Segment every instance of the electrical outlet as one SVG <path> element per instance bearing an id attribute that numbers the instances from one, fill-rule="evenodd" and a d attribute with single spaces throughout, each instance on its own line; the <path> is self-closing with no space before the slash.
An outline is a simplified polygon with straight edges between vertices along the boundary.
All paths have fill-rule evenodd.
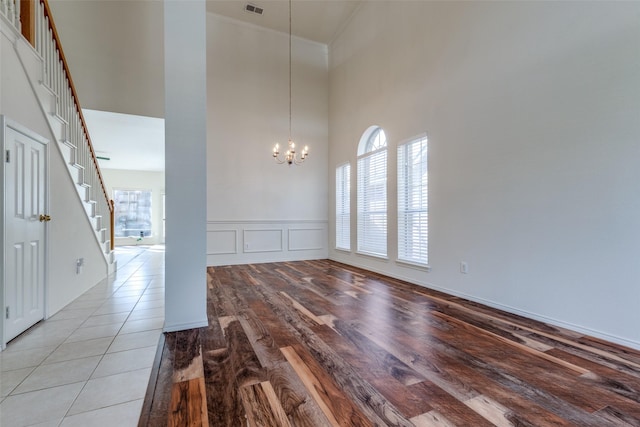
<path id="1" fill-rule="evenodd" d="M 460 272 L 463 274 L 468 274 L 469 270 L 468 263 L 464 261 L 461 261 L 460 264 Z"/>

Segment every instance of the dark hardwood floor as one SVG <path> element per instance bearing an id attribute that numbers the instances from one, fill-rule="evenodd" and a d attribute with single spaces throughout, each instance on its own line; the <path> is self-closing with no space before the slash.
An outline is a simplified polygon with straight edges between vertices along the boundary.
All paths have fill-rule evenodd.
<path id="1" fill-rule="evenodd" d="M 160 345 L 140 421 L 140 426 L 456 426 L 578 426 L 583 427 L 640 426 L 640 352 L 376 274 L 327 260 L 221 267 L 208 269 L 208 328 L 166 334 Z"/>

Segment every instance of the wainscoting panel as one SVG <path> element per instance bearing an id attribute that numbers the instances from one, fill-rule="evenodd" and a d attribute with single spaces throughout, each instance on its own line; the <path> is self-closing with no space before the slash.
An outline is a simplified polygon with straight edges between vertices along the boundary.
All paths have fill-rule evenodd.
<path id="1" fill-rule="evenodd" d="M 283 229 L 257 229 L 255 230 L 244 230 L 243 237 L 244 248 L 243 252 L 247 253 L 264 252 L 283 252 L 282 240 L 283 234 Z"/>
<path id="2" fill-rule="evenodd" d="M 207 232 L 207 255 L 213 255 L 236 254 L 238 246 L 237 243 L 237 230 L 232 229 L 230 230 L 212 230 Z"/>
<path id="3" fill-rule="evenodd" d="M 289 232 L 288 250 L 292 251 L 321 250 L 325 241 L 327 236 L 327 232 L 321 228 L 299 228 L 295 229 L 291 228 Z"/>
<path id="4" fill-rule="evenodd" d="M 256 263 L 289 261 L 313 259 L 324 259 L 328 257 L 328 222 L 304 220 L 292 221 L 207 221 L 207 265 L 213 266 Z"/>

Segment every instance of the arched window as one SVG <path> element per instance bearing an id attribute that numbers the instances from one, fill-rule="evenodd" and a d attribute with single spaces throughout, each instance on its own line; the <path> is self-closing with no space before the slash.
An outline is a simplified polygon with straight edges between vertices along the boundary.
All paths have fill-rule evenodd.
<path id="1" fill-rule="evenodd" d="M 366 130 L 361 139 L 358 147 L 357 176 L 357 248 L 358 252 L 385 257 L 387 256 L 387 140 L 383 129 L 375 125 Z"/>

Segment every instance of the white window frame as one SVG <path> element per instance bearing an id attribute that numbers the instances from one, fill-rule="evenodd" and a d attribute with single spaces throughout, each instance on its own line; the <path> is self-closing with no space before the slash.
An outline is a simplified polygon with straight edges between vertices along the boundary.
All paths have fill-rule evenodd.
<path id="1" fill-rule="evenodd" d="M 351 247 L 350 240 L 351 236 L 350 229 L 350 202 L 351 164 L 348 162 L 338 166 L 336 169 L 336 207 L 335 230 L 335 248 L 341 250 L 350 251 Z"/>
<path id="2" fill-rule="evenodd" d="M 386 137 L 382 128 L 372 125 L 363 135 L 358 147 L 357 174 L 357 253 L 383 258 L 387 259 L 388 249 L 387 245 L 388 221 L 387 178 L 388 168 L 387 164 L 388 148 Z"/>
<path id="3" fill-rule="evenodd" d="M 423 134 L 397 146 L 397 187 L 398 253 L 398 261 L 428 268 L 429 264 L 428 253 L 428 142 L 426 134 Z"/>
<path id="4" fill-rule="evenodd" d="M 154 237 L 153 234 L 153 213 L 152 209 L 153 201 L 153 191 L 149 189 L 113 188 L 113 199 L 115 203 L 115 228 L 114 233 L 116 238 L 121 239 L 133 238 L 140 239 L 142 238 L 146 239 Z M 139 232 L 129 235 L 122 236 L 117 232 L 121 222 L 119 215 L 121 216 L 119 199 L 116 192 L 124 192 L 128 193 L 143 192 L 150 194 L 148 210 L 149 232 L 148 234 L 143 231 L 143 235 L 140 236 Z M 143 218 L 137 218 L 138 214 L 137 211 L 135 221 L 138 223 L 145 220 Z M 127 199 L 127 206 L 131 205 L 131 200 Z M 128 230 L 125 224 L 125 229 Z"/>

